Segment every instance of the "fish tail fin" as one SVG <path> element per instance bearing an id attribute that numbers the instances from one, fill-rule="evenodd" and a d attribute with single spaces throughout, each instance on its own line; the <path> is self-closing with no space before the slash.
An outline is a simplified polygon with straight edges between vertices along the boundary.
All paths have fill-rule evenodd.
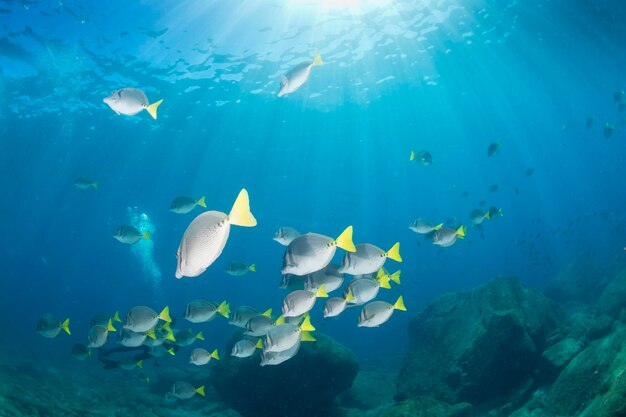
<path id="1" fill-rule="evenodd" d="M 285 320 L 283 316 L 282 315 L 278 317 L 275 322 L 276 325 L 280 325 L 285 324 Z"/>
<path id="2" fill-rule="evenodd" d="M 143 369 L 143 360 L 139 360 L 136 364 L 138 368 L 139 367 L 141 369 Z"/>
<path id="3" fill-rule="evenodd" d="M 122 320 L 120 318 L 119 314 L 119 310 L 117 311 L 116 311 L 112 319 L 113 322 L 120 322 L 121 324 Z"/>
<path id="4" fill-rule="evenodd" d="M 315 295 L 317 298 L 327 298 L 328 296 L 328 295 L 326 291 L 325 286 L 324 284 L 320 286 L 316 292 Z"/>
<path id="5" fill-rule="evenodd" d="M 501 217 L 503 217 L 503 209 L 501 208 L 499 208 L 497 212 L 497 215 Z"/>
<path id="6" fill-rule="evenodd" d="M 204 397 L 205 395 L 205 387 L 203 386 L 201 386 L 195 389 L 196 394 L 197 393 Z"/>
<path id="7" fill-rule="evenodd" d="M 249 266 L 248 269 L 251 272 L 256 272 L 256 268 L 255 264 L 253 264 Z"/>
<path id="8" fill-rule="evenodd" d="M 157 108 L 162 104 L 163 100 L 164 99 L 162 99 L 158 101 L 148 105 L 147 108 L 148 113 L 156 120 L 157 118 Z"/>
<path id="9" fill-rule="evenodd" d="M 462 239 L 465 238 L 467 231 L 467 230 L 466 226 L 463 225 L 459 227 L 456 232 L 457 236 Z"/>
<path id="10" fill-rule="evenodd" d="M 211 351 L 211 356 L 212 358 L 218 360 L 219 362 L 220 358 L 220 354 L 217 351 L 217 349 L 215 349 L 212 353 Z"/>
<path id="11" fill-rule="evenodd" d="M 306 316 L 304 320 L 300 326 L 300 329 L 304 332 L 309 332 L 314 331 L 316 330 L 314 326 L 312 325 L 310 320 L 310 316 Z"/>
<path id="12" fill-rule="evenodd" d="M 315 55 L 314 57 L 313 64 L 315 66 L 320 66 L 324 64 L 324 63 L 320 54 L 318 50 Z"/>
<path id="13" fill-rule="evenodd" d="M 68 335 L 72 335 L 71 334 L 69 327 L 69 323 L 70 319 L 68 317 L 60 326 L 62 330 L 64 330 Z"/>
<path id="14" fill-rule="evenodd" d="M 205 339 L 201 330 L 200 333 L 199 331 L 195 337 L 196 338 L 200 340 L 203 340 L 204 342 Z"/>
<path id="15" fill-rule="evenodd" d="M 352 240 L 353 228 L 352 226 L 348 226 L 339 236 L 335 241 L 335 244 L 340 248 L 345 250 L 349 252 L 356 252 L 355 246 Z"/>
<path id="16" fill-rule="evenodd" d="M 88 349 L 88 351 L 87 355 L 89 358 L 90 360 L 92 357 L 92 350 L 90 349 Z"/>
<path id="17" fill-rule="evenodd" d="M 355 298 L 353 294 L 352 291 L 349 291 L 345 298 L 344 298 L 346 302 L 352 302 L 356 299 Z"/>
<path id="18" fill-rule="evenodd" d="M 175 352 L 173 348 L 171 348 L 167 350 L 168 353 L 173 356 L 175 355 Z"/>
<path id="19" fill-rule="evenodd" d="M 229 318 L 230 312 L 230 307 L 229 303 L 225 300 L 221 302 L 217 309 L 217 312 L 221 315 L 226 318 Z"/>
<path id="20" fill-rule="evenodd" d="M 407 311 L 407 310 L 404 304 L 403 297 L 404 296 L 399 296 L 399 297 L 393 306 L 393 308 L 399 310 L 403 311 Z"/>
<path id="21" fill-rule="evenodd" d="M 158 317 L 160 319 L 169 323 L 172 321 L 169 312 L 169 308 L 167 305 L 161 312 Z"/>
<path id="22" fill-rule="evenodd" d="M 309 342 L 313 342 L 316 341 L 316 340 L 310 332 L 306 331 L 302 331 L 301 334 L 301 341 Z"/>
<path id="23" fill-rule="evenodd" d="M 206 196 L 202 196 L 196 203 L 198 205 L 204 208 L 206 208 L 205 197 Z"/>
<path id="24" fill-rule="evenodd" d="M 162 328 L 168 332 L 171 332 L 171 324 L 169 322 L 165 322 L 162 326 Z"/>
<path id="25" fill-rule="evenodd" d="M 443 226 L 445 224 L 441 223 L 435 226 L 434 227 L 433 229 L 436 230 L 440 230 Z"/>
<path id="26" fill-rule="evenodd" d="M 397 242 L 393 247 L 386 252 L 386 256 L 389 258 L 394 260 L 398 262 L 402 262 L 402 259 L 400 253 L 400 242 Z"/>
<path id="27" fill-rule="evenodd" d="M 490 220 L 491 215 L 490 214 L 488 210 L 487 212 L 484 216 L 485 219 Z"/>
<path id="28" fill-rule="evenodd" d="M 142 238 L 146 240 L 151 240 L 150 233 L 150 231 L 147 231 L 142 234 Z"/>
<path id="29" fill-rule="evenodd" d="M 415 153 L 412 149 L 410 155 L 410 161 L 416 160 L 415 159 Z"/>
<path id="30" fill-rule="evenodd" d="M 256 349 L 263 349 L 263 344 L 262 339 L 258 339 L 258 340 L 255 346 Z"/>
<path id="31" fill-rule="evenodd" d="M 154 329 L 152 329 L 146 333 L 147 336 L 154 340 L 156 340 L 156 335 Z"/>
<path id="32" fill-rule="evenodd" d="M 389 276 L 390 280 L 399 285 L 401 284 L 400 275 L 401 277 L 401 271 L 399 270 Z"/>
<path id="33" fill-rule="evenodd" d="M 96 190 L 100 189 L 99 188 L 99 182 L 95 182 L 90 185 Z"/>
<path id="34" fill-rule="evenodd" d="M 257 222 L 250 210 L 248 193 L 246 189 L 242 189 L 239 194 L 228 216 L 230 223 L 234 225 L 248 227 L 252 227 L 257 225 Z"/>
<path id="35" fill-rule="evenodd" d="M 265 311 L 262 315 L 267 317 L 271 318 L 272 312 L 272 308 L 269 308 L 269 309 Z"/>
<path id="36" fill-rule="evenodd" d="M 113 332 L 117 331 L 116 330 L 112 323 L 112 321 L 113 320 L 109 319 L 107 325 L 107 330 Z"/>
<path id="37" fill-rule="evenodd" d="M 376 280 L 381 288 L 388 289 L 392 288 L 391 287 L 390 282 L 389 284 L 390 279 L 389 275 L 386 274 L 382 268 L 378 271 L 376 278 Z"/>
<path id="38" fill-rule="evenodd" d="M 165 338 L 170 341 L 172 342 L 176 342 L 176 339 L 172 331 L 171 330 L 166 334 Z"/>

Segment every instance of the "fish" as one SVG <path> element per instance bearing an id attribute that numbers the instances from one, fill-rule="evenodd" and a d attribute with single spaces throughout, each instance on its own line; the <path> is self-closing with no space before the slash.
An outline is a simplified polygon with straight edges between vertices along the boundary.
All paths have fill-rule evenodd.
<path id="1" fill-rule="evenodd" d="M 250 272 L 256 272 L 256 268 L 255 264 L 248 266 L 246 264 L 239 262 L 232 262 L 227 265 L 226 269 L 226 273 L 232 276 L 243 276 Z"/>
<path id="2" fill-rule="evenodd" d="M 231 356 L 240 358 L 244 358 L 249 357 L 253 355 L 257 349 L 262 349 L 262 344 L 256 343 L 253 340 L 244 339 L 237 342 L 233 347 L 231 352 Z"/>
<path id="3" fill-rule="evenodd" d="M 533 168 L 529 168 L 525 171 L 525 175 L 528 177 L 532 176 L 533 175 L 535 170 Z"/>
<path id="4" fill-rule="evenodd" d="M 173 396 L 179 399 L 187 399 L 192 398 L 194 395 L 198 394 L 205 397 L 205 391 L 204 386 L 199 386 L 201 387 L 196 388 L 192 385 L 186 382 L 182 381 L 178 381 L 173 384 L 170 391 Z"/>
<path id="5" fill-rule="evenodd" d="M 329 293 L 336 290 L 343 284 L 345 274 L 338 272 L 339 267 L 336 265 L 330 264 L 321 270 L 313 273 L 306 276 L 304 283 L 304 289 L 308 291 L 315 292 L 322 286 L 324 286 L 326 292 Z"/>
<path id="6" fill-rule="evenodd" d="M 201 331 L 196 334 L 193 333 L 191 329 L 179 331 L 175 333 L 176 345 L 181 346 L 189 346 L 193 344 L 197 340 L 205 340 L 205 339 Z"/>
<path id="7" fill-rule="evenodd" d="M 283 266 L 280 273 L 302 276 L 307 275 L 320 270 L 327 266 L 332 259 L 338 247 L 353 253 L 356 249 L 352 241 L 352 234 L 353 230 L 352 226 L 348 226 L 337 239 L 314 233 L 308 233 L 295 238 L 288 246 L 283 258 Z"/>
<path id="8" fill-rule="evenodd" d="M 200 348 L 197 348 L 192 351 L 189 363 L 199 366 L 205 365 L 209 363 L 213 359 L 219 360 L 218 350 L 216 349 L 211 353 L 204 349 Z"/>
<path id="9" fill-rule="evenodd" d="M 197 205 L 206 209 L 205 196 L 203 196 L 199 199 L 195 200 L 189 197 L 184 196 L 180 196 L 173 200 L 170 207 L 169 211 L 178 214 L 185 214 L 191 212 Z"/>
<path id="10" fill-rule="evenodd" d="M 134 358 L 130 358 L 124 357 L 126 358 L 121 359 L 118 364 L 119 367 L 125 370 L 131 370 L 137 367 L 141 369 L 143 369 L 143 362 L 142 360 L 138 360 Z"/>
<path id="11" fill-rule="evenodd" d="M 466 198 L 470 195 L 469 191 L 463 191 L 461 196 L 463 197 L 461 198 Z"/>
<path id="12" fill-rule="evenodd" d="M 199 276 L 220 256 L 228 239 L 231 224 L 239 226 L 250 227 L 256 226 L 257 222 L 250 210 L 248 192 L 242 188 L 229 214 L 216 211 L 208 211 L 201 214 L 194 219 L 185 231 L 176 254 L 177 260 L 176 278 Z"/>
<path id="13" fill-rule="evenodd" d="M 489 210 L 486 215 L 487 215 L 486 219 L 491 219 L 497 217 L 503 217 L 503 212 L 502 208 L 497 208 L 493 206 L 492 205 L 489 209 Z"/>
<path id="14" fill-rule="evenodd" d="M 622 90 L 615 92 L 613 95 L 614 102 L 618 103 L 622 101 L 625 93 L 624 90 Z"/>
<path id="15" fill-rule="evenodd" d="M 470 213 L 469 217 L 472 222 L 473 223 L 479 225 L 477 224 L 482 224 L 485 219 L 489 219 L 489 212 L 483 212 L 483 211 L 479 209 L 475 209 L 470 212 Z"/>
<path id="16" fill-rule="evenodd" d="M 115 239 L 122 243 L 129 244 L 134 244 L 141 240 L 141 239 L 150 240 L 150 231 L 140 232 L 136 227 L 128 225 L 123 225 L 118 227 L 113 235 Z"/>
<path id="17" fill-rule="evenodd" d="M 75 180 L 74 184 L 77 188 L 82 189 L 88 189 L 93 188 L 94 190 L 98 190 L 99 186 L 99 182 L 94 182 L 85 177 L 80 177 Z"/>
<path id="18" fill-rule="evenodd" d="M 170 322 L 172 321 L 169 314 L 169 307 L 166 306 L 160 313 L 157 313 L 149 307 L 143 306 L 135 306 L 127 313 L 125 322 L 123 327 L 136 332 L 147 332 L 152 329 L 158 324 L 159 320 Z"/>
<path id="19" fill-rule="evenodd" d="M 91 350 L 84 345 L 85 344 L 78 343 L 73 346 L 73 347 L 71 351 L 71 355 L 76 359 L 81 361 L 91 357 Z"/>
<path id="20" fill-rule="evenodd" d="M 495 185 L 491 185 L 489 189 L 489 192 L 497 192 L 499 189 L 499 185 L 493 184 Z"/>
<path id="21" fill-rule="evenodd" d="M 603 134 L 605 138 L 609 138 L 613 134 L 614 130 L 614 125 L 608 122 L 606 122 L 603 130 Z"/>
<path id="22" fill-rule="evenodd" d="M 282 307 L 283 317 L 295 317 L 306 313 L 312 309 L 317 298 L 326 298 L 328 297 L 323 284 L 316 292 L 312 292 L 304 290 L 297 290 L 290 293 L 284 299 Z"/>
<path id="23" fill-rule="evenodd" d="M 281 274 L 281 281 L 278 288 L 290 290 L 305 289 L 306 281 L 312 274 L 304 276 L 298 276 L 290 274 Z M 317 271 L 313 274 L 321 273 L 324 269 Z"/>
<path id="24" fill-rule="evenodd" d="M 501 147 L 501 142 L 498 141 L 498 142 L 491 143 L 488 147 L 487 152 L 488 157 L 494 156 L 499 150 Z"/>
<path id="25" fill-rule="evenodd" d="M 143 345 L 147 337 L 148 333 L 142 332 L 135 332 L 128 329 L 122 328 L 118 335 L 118 343 L 124 346 L 129 347 L 137 347 Z M 151 338 L 156 339 L 156 337 L 153 330 L 151 330 Z"/>
<path id="26" fill-rule="evenodd" d="M 323 65 L 323 61 L 319 52 L 315 54 L 313 61 L 300 63 L 286 73 L 280 76 L 281 85 L 277 95 L 281 97 L 296 91 L 308 80 L 311 70 L 314 66 L 319 66 Z"/>
<path id="27" fill-rule="evenodd" d="M 402 262 L 400 251 L 400 243 L 396 242 L 387 252 L 371 244 L 356 244 L 356 252 L 347 252 L 344 256 L 342 265 L 337 272 L 344 273 L 354 275 L 374 273 L 382 268 L 388 258 L 398 262 Z"/>
<path id="28" fill-rule="evenodd" d="M 259 311 L 249 306 L 244 305 L 237 308 L 229 320 L 229 324 L 233 325 L 240 328 L 246 328 L 246 324 L 251 318 L 262 314 Z"/>
<path id="29" fill-rule="evenodd" d="M 587 129 L 591 129 L 592 128 L 594 124 L 595 118 L 591 116 L 589 116 L 586 121 L 586 127 Z"/>
<path id="30" fill-rule="evenodd" d="M 308 315 L 300 326 L 287 323 L 282 323 L 280 317 L 277 321 L 277 325 L 270 329 L 263 340 L 263 353 L 270 352 L 280 352 L 291 348 L 301 340 L 308 341 L 316 341 L 309 332 L 315 331 L 315 328 L 311 323 Z"/>
<path id="31" fill-rule="evenodd" d="M 96 325 L 91 327 L 88 333 L 88 348 L 99 348 L 103 346 L 107 341 L 109 332 L 115 332 L 116 330 L 109 319 L 107 326 Z"/>
<path id="32" fill-rule="evenodd" d="M 69 317 L 62 322 L 58 321 L 52 314 L 46 313 L 38 321 L 36 330 L 38 334 L 44 337 L 49 338 L 56 338 L 62 330 L 71 336 L 71 333 L 69 327 Z"/>
<path id="33" fill-rule="evenodd" d="M 443 228 L 435 232 L 433 239 L 433 244 L 444 247 L 448 247 L 452 245 L 456 242 L 457 238 L 463 239 L 466 234 L 466 226 L 462 225 L 456 230 L 449 228 Z"/>
<path id="34" fill-rule="evenodd" d="M 279 243 L 284 246 L 288 246 L 291 241 L 302 234 L 299 231 L 291 227 L 284 226 L 279 228 L 275 233 L 273 240 Z"/>
<path id="35" fill-rule="evenodd" d="M 171 391 L 168 391 L 163 397 L 163 403 L 167 405 L 170 405 L 175 404 L 178 399 Z"/>
<path id="36" fill-rule="evenodd" d="M 274 365 L 278 365 L 294 357 L 298 353 L 300 346 L 300 339 L 291 347 L 283 351 L 277 352 L 262 352 L 260 366 Z"/>
<path id="37" fill-rule="evenodd" d="M 418 234 L 428 234 L 432 232 L 441 229 L 443 226 L 443 222 L 437 225 L 433 225 L 427 221 L 422 218 L 417 218 L 419 219 L 414 220 L 412 224 L 408 228 Z"/>
<path id="38" fill-rule="evenodd" d="M 174 348 L 167 348 L 162 345 L 157 345 L 159 346 L 152 346 L 148 352 L 151 356 L 159 358 L 168 355 L 175 356 L 175 353 Z"/>
<path id="39" fill-rule="evenodd" d="M 410 161 L 414 161 L 419 164 L 424 166 L 428 166 L 432 164 L 432 156 L 430 152 L 426 150 L 424 150 L 417 152 L 417 153 L 412 150 L 410 154 Z"/>
<path id="40" fill-rule="evenodd" d="M 157 108 L 162 104 L 163 100 L 162 99 L 150 104 L 144 92 L 135 88 L 122 88 L 112 92 L 110 96 L 104 98 L 103 101 L 106 104 L 118 115 L 123 114 L 123 115 L 132 116 L 144 110 L 148 112 L 153 119 L 157 120 Z"/>
<path id="41" fill-rule="evenodd" d="M 258 315 L 254 317 L 250 318 L 246 324 L 246 330 L 244 333 L 245 335 L 255 337 L 260 337 L 265 336 L 269 329 L 275 326 L 275 322 L 271 317 L 272 309 L 268 309 L 267 311 L 262 314 Z"/>
<path id="42" fill-rule="evenodd" d="M 149 337 L 145 338 L 144 345 L 149 347 L 160 346 L 166 341 L 175 342 L 176 340 L 170 327 L 170 323 L 166 322 L 159 322 L 155 328 L 147 333 Z"/>
<path id="43" fill-rule="evenodd" d="M 204 300 L 196 300 L 188 303 L 185 309 L 184 316 L 185 319 L 193 323 L 200 323 L 207 322 L 215 318 L 216 314 L 219 314 L 226 318 L 228 318 L 230 314 L 230 304 L 225 300 L 218 304 L 217 303 Z"/>
<path id="44" fill-rule="evenodd" d="M 400 281 L 399 279 L 400 275 L 399 271 L 392 275 L 385 274 L 385 273 L 381 268 L 375 278 L 357 278 L 350 281 L 344 290 L 344 298 L 348 299 L 351 298 L 348 304 L 353 305 L 362 305 L 374 299 L 378 294 L 380 288 L 389 289 L 391 288 L 390 281 L 392 278 L 398 285 Z"/>
<path id="45" fill-rule="evenodd" d="M 395 310 L 406 311 L 402 296 L 401 295 L 393 305 L 383 301 L 374 301 L 364 306 L 359 317 L 358 327 L 377 327 L 389 320 Z"/>
<path id="46" fill-rule="evenodd" d="M 324 309 L 324 316 L 325 318 L 338 316 L 340 314 L 344 311 L 348 303 L 352 303 L 354 301 L 354 297 L 349 290 L 345 297 L 335 297 L 329 298 L 326 302 Z"/>

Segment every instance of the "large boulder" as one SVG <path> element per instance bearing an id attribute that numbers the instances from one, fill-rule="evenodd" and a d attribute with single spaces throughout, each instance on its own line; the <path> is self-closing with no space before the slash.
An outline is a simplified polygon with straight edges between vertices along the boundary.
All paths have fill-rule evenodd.
<path id="1" fill-rule="evenodd" d="M 550 298 L 562 304 L 569 303 L 574 303 L 591 304 L 595 302 L 610 280 L 609 275 L 606 270 L 598 265 L 590 258 L 586 256 L 580 256 L 564 267 L 548 284 L 544 293 Z"/>
<path id="2" fill-rule="evenodd" d="M 423 396 L 419 396 L 384 408 L 373 414 L 373 417 L 465 417 L 472 417 L 474 414 L 472 406 L 468 403 L 464 403 L 453 405 L 444 402 L 430 397 Z"/>
<path id="3" fill-rule="evenodd" d="M 546 342 L 552 333 L 558 329 L 562 321 L 562 312 L 552 301 L 536 291 L 526 288 L 515 278 L 500 278 L 491 281 L 473 290 L 441 296 L 428 306 L 411 321 L 409 328 L 410 345 L 405 364 L 398 378 L 398 396 L 403 397 L 429 395 L 452 404 L 463 402 L 478 404 L 495 401 L 518 392 L 521 386 L 531 388 L 534 371 L 540 364 L 543 351 L 548 347 Z"/>
<path id="4" fill-rule="evenodd" d="M 261 367 L 259 354 L 244 359 L 227 356 L 212 369 L 213 385 L 219 396 L 225 403 L 245 417 L 327 417 L 333 415 L 335 406 L 334 397 L 350 388 L 358 372 L 358 364 L 356 356 L 352 351 L 325 335 L 316 332 L 316 343 L 303 342 L 297 355 L 293 358 L 279 365 Z"/>
<path id="5" fill-rule="evenodd" d="M 626 309 L 626 268 L 616 275 L 604 289 L 596 304 L 598 310 L 607 314 L 615 318 L 619 317 L 623 309 Z"/>

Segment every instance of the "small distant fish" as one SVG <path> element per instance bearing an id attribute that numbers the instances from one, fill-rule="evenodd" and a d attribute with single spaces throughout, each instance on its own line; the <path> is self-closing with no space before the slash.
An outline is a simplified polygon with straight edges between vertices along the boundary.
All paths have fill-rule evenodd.
<path id="1" fill-rule="evenodd" d="M 437 225 L 433 225 L 427 221 L 422 218 L 417 218 L 409 227 L 409 229 L 419 234 L 428 234 L 432 232 L 441 229 L 443 226 L 443 222 Z"/>
<path id="2" fill-rule="evenodd" d="M 622 101 L 625 93 L 624 90 L 619 90 L 621 91 L 618 91 L 613 94 L 614 102 L 618 103 Z"/>
<path id="3" fill-rule="evenodd" d="M 239 262 L 232 262 L 227 265 L 226 269 L 226 273 L 232 276 L 243 276 L 250 272 L 256 272 L 256 268 L 255 263 L 249 266 L 243 263 Z"/>
<path id="4" fill-rule="evenodd" d="M 462 198 L 466 198 L 471 194 L 467 191 L 463 191 L 462 196 Z"/>
<path id="5" fill-rule="evenodd" d="M 604 127 L 603 132 L 605 138 L 609 138 L 613 134 L 614 130 L 614 125 L 610 123 L 607 122 Z"/>
<path id="6" fill-rule="evenodd" d="M 113 316 L 109 316 L 105 314 L 97 314 L 92 318 L 91 322 L 91 326 L 99 325 L 103 326 L 107 326 L 109 319 L 113 322 L 117 322 L 121 323 L 122 321 L 119 315 L 119 311 L 116 311 Z"/>
<path id="7" fill-rule="evenodd" d="M 402 296 L 401 295 L 393 305 L 383 301 L 375 301 L 364 306 L 359 317 L 358 327 L 377 327 L 389 320 L 395 310 L 406 311 Z"/>
<path id="8" fill-rule="evenodd" d="M 91 350 L 84 345 L 79 343 L 78 343 L 74 345 L 72 349 L 71 354 L 74 358 L 81 361 L 91 357 Z"/>
<path id="9" fill-rule="evenodd" d="M 141 239 L 150 240 L 150 231 L 148 231 L 141 233 L 138 229 L 133 226 L 127 225 L 123 225 L 118 227 L 113 235 L 115 239 L 122 243 L 129 244 L 134 244 L 141 240 Z"/>
<path id="10" fill-rule="evenodd" d="M 273 239 L 284 246 L 288 246 L 290 242 L 297 237 L 301 235 L 299 231 L 291 227 L 285 227 L 280 227 L 276 232 Z"/>
<path id="11" fill-rule="evenodd" d="M 328 296 L 323 285 L 315 292 L 312 292 L 304 290 L 297 290 L 290 293 L 284 298 L 282 309 L 283 317 L 295 317 L 306 313 L 312 309 L 317 298 L 327 298 Z"/>
<path id="12" fill-rule="evenodd" d="M 177 251 L 177 261 L 176 278 L 189 277 L 195 277 L 203 273 L 221 254 L 229 237 L 230 225 L 249 227 L 256 226 L 257 222 L 250 210 L 248 192 L 242 188 L 229 214 L 216 211 L 208 211 L 201 214 L 192 221 L 185 231 Z"/>
<path id="13" fill-rule="evenodd" d="M 218 350 L 216 349 L 211 353 L 204 349 L 200 348 L 197 348 L 192 351 L 189 363 L 199 366 L 205 365 L 209 363 L 213 359 L 219 360 Z"/>
<path id="14" fill-rule="evenodd" d="M 324 309 L 324 318 L 335 317 L 342 313 L 345 309 L 348 303 L 354 302 L 354 297 L 349 290 L 345 297 L 337 297 L 329 298 L 326 302 Z"/>
<path id="15" fill-rule="evenodd" d="M 532 176 L 533 175 L 535 170 L 533 168 L 529 168 L 525 171 L 525 175 L 528 177 Z"/>
<path id="16" fill-rule="evenodd" d="M 488 147 L 487 152 L 488 157 L 492 157 L 493 156 L 498 152 L 501 147 L 501 142 L 498 141 L 498 142 L 491 143 Z"/>
<path id="17" fill-rule="evenodd" d="M 466 227 L 462 225 L 456 230 L 448 228 L 443 228 L 436 231 L 433 240 L 433 244 L 443 247 L 447 247 L 451 246 L 456 242 L 457 238 L 463 239 L 466 234 Z"/>
<path id="18" fill-rule="evenodd" d="M 141 369 L 143 369 L 143 362 L 142 360 L 138 360 L 134 358 L 127 358 L 125 357 L 119 361 L 118 365 L 121 369 L 128 370 L 132 370 L 136 368 L 137 367 Z"/>
<path id="19" fill-rule="evenodd" d="M 426 150 L 424 150 L 417 152 L 417 153 L 412 150 L 410 154 L 410 161 L 414 161 L 419 164 L 424 166 L 428 166 L 432 164 L 432 156 L 430 152 Z"/>
<path id="20" fill-rule="evenodd" d="M 476 209 L 472 210 L 469 216 L 470 220 L 475 224 L 477 225 L 482 224 L 484 220 L 489 218 L 489 213 L 487 212 L 483 212 L 483 211 L 479 209 Z"/>
<path id="21" fill-rule="evenodd" d="M 309 78 L 312 67 L 323 65 L 323 61 L 318 51 L 315 56 L 312 62 L 304 62 L 296 66 L 284 74 L 280 76 L 281 86 L 278 93 L 278 98 L 294 92 L 300 88 L 307 80 Z"/>
<path id="22" fill-rule="evenodd" d="M 592 116 L 589 116 L 586 121 L 586 128 L 589 129 L 593 128 L 595 120 L 596 119 Z"/>
<path id="23" fill-rule="evenodd" d="M 244 358 L 249 357 L 253 355 L 257 349 L 262 349 L 262 343 L 256 343 L 248 339 L 244 339 L 237 342 L 233 347 L 231 352 L 231 356 L 240 358 Z"/>
<path id="24" fill-rule="evenodd" d="M 148 352 L 151 356 L 158 358 L 163 357 L 167 355 L 175 356 L 175 353 L 174 348 L 167 348 L 162 345 L 157 345 L 159 346 L 152 346 Z"/>
<path id="25" fill-rule="evenodd" d="M 169 211 L 178 214 L 185 214 L 191 212 L 196 206 L 200 206 L 206 208 L 205 200 L 205 196 L 203 196 L 199 199 L 195 200 L 189 197 L 182 196 L 176 198 L 171 204 Z"/>
<path id="26" fill-rule="evenodd" d="M 175 333 L 175 337 L 176 341 L 175 344 L 179 346 L 189 346 L 193 344 L 197 340 L 205 340 L 202 332 L 201 331 L 196 334 L 195 335 L 191 329 L 182 330 Z"/>
<path id="27" fill-rule="evenodd" d="M 179 381 L 174 383 L 170 391 L 173 396 L 179 399 L 187 399 L 191 398 L 196 394 L 200 394 L 201 396 L 205 396 L 205 391 L 204 386 L 199 386 L 201 387 L 196 388 L 192 385 L 188 383 L 183 381 Z"/>
<path id="28" fill-rule="evenodd" d="M 497 192 L 499 189 L 499 185 L 493 184 L 495 185 L 491 185 L 489 189 L 490 192 Z"/>
<path id="29" fill-rule="evenodd" d="M 184 316 L 185 319 L 193 323 L 198 323 L 207 322 L 215 318 L 216 314 L 219 314 L 226 318 L 228 318 L 230 314 L 230 304 L 225 300 L 218 304 L 217 303 L 204 300 L 195 300 L 188 303 L 185 309 Z"/>
<path id="30" fill-rule="evenodd" d="M 135 332 L 147 332 L 156 327 L 160 319 L 161 321 L 170 322 L 172 321 L 169 314 L 169 309 L 167 306 L 159 313 L 157 313 L 149 307 L 141 306 L 135 306 L 126 314 L 126 320 L 123 327 L 131 330 Z"/>
<path id="31" fill-rule="evenodd" d="M 387 252 L 371 244 L 359 244 L 355 246 L 355 252 L 347 252 L 344 256 L 341 266 L 338 271 L 340 273 L 345 273 L 353 275 L 357 275 L 368 274 L 376 272 L 382 268 L 388 258 L 398 262 L 402 262 L 400 251 L 400 243 L 396 242 Z"/>
<path id="32" fill-rule="evenodd" d="M 488 209 L 490 210 L 486 213 L 487 219 L 492 219 L 496 217 L 503 217 L 503 212 L 502 208 L 499 208 L 492 206 Z"/>
<path id="33" fill-rule="evenodd" d="M 47 313 L 42 316 L 39 320 L 37 324 L 37 333 L 47 338 L 56 338 L 63 329 L 68 335 L 71 335 L 69 327 L 69 318 L 68 318 L 62 322 L 58 321 L 52 314 Z"/>
<path id="34" fill-rule="evenodd" d="M 98 190 L 99 186 L 99 182 L 94 182 L 85 177 L 79 177 L 79 178 L 75 180 L 74 185 L 78 188 L 83 189 L 87 189 L 92 188 L 96 190 Z"/>
<path id="35" fill-rule="evenodd" d="M 112 110 L 118 114 L 122 114 L 132 116 L 144 110 L 145 110 L 155 119 L 157 119 L 157 109 L 163 101 L 162 99 L 154 103 L 150 104 L 144 92 L 135 88 L 122 88 L 111 93 L 111 95 L 103 99 L 103 102 L 107 104 Z"/>

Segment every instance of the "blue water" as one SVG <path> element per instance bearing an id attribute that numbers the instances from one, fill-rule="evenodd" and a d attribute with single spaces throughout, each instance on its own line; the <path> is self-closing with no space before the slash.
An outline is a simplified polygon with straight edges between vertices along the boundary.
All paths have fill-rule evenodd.
<path id="1" fill-rule="evenodd" d="M 499 275 L 517 275 L 529 286 L 542 289 L 558 271 L 583 253 L 610 269 L 624 258 L 624 193 L 626 133 L 613 93 L 626 87 L 625 6 L 619 1 L 480 1 L 376 1 L 174 2 L 70 2 L 0 1 L 0 187 L 2 191 L 0 325 L 4 351 L 52 362 L 69 361 L 71 345 L 84 341 L 92 315 L 147 305 L 159 310 L 166 305 L 180 318 L 187 302 L 199 298 L 279 310 L 286 292 L 278 288 L 284 248 L 271 239 L 281 225 L 336 237 L 347 225 L 354 225 L 354 243 L 372 243 L 386 250 L 399 240 L 404 263 L 387 262 L 388 270 L 402 269 L 402 285 L 380 293 L 379 298 L 391 302 L 403 294 L 408 313 L 396 312 L 388 323 L 377 329 L 357 328 L 359 308 L 331 320 L 322 319 L 322 301 L 311 314 L 314 325 L 355 351 L 361 360 L 401 362 L 406 349 L 408 320 L 440 293 L 471 288 Z M 248 189 L 257 228 L 234 227 L 222 256 L 200 277 L 175 280 L 176 250 L 185 229 L 200 209 L 182 216 L 167 211 L 175 196 L 205 197 L 209 209 L 228 212 L 241 188 Z M 453 217 L 469 226 L 468 214 L 481 203 L 502 208 L 505 217 L 485 222 L 481 231 L 470 226 L 466 239 L 442 250 L 407 228 L 417 216 L 439 223 Z M 123 87 L 143 88 L 151 102 L 164 98 L 157 121 L 144 112 L 132 117 L 118 116 L 101 101 L 114 90 Z M 279 76 L 319 50 L 325 62 L 297 92 L 278 99 Z M 153 240 L 128 247 L 111 238 L 116 227 L 144 214 L 152 226 Z M 36 321 L 46 311 L 71 320 L 72 336 L 48 340 L 35 334 Z M 232 331 L 223 319 L 193 327 L 204 332 L 209 346 L 223 349 Z M 229 262 L 256 263 L 258 273 L 235 278 L 223 272 Z M 410 150 L 430 150 L 434 163 L 427 168 L 409 161 Z M 77 189 L 72 183 L 81 175 L 100 182 L 99 191 Z M 503 144 L 498 154 L 487 158 L 487 146 L 499 140 Z M 612 136 L 605 139 L 601 130 L 607 121 L 616 126 Z M 585 126 L 588 116 L 595 117 L 592 129 Z"/>

